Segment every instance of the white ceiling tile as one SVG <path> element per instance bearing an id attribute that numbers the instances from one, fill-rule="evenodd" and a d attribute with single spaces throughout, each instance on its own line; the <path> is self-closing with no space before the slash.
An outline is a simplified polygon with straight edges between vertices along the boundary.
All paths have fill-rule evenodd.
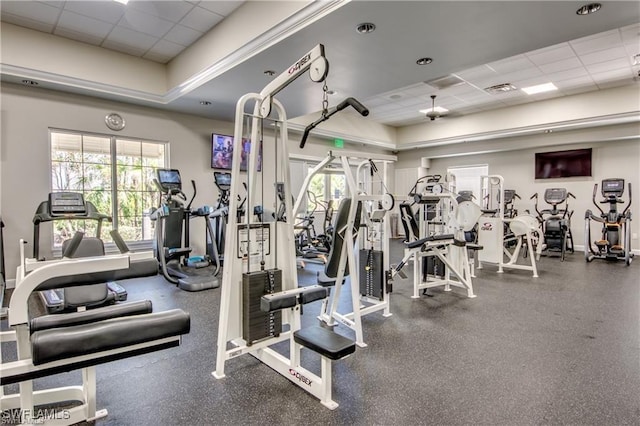
<path id="1" fill-rule="evenodd" d="M 582 55 L 603 50 L 609 49 L 613 47 L 619 47 L 622 43 L 621 37 L 618 30 L 607 31 L 607 32 L 569 42 L 578 55 Z"/>
<path id="2" fill-rule="evenodd" d="M 587 70 L 583 67 L 577 68 L 572 69 L 549 74 L 546 75 L 547 81 L 553 82 L 567 80 L 585 76 L 589 74 Z"/>
<path id="3" fill-rule="evenodd" d="M 473 81 L 474 79 L 491 77 L 497 73 L 492 69 L 484 65 L 480 66 L 457 72 L 453 73 L 463 79 L 467 81 Z"/>
<path id="4" fill-rule="evenodd" d="M 555 62 L 539 65 L 540 70 L 548 74 L 571 69 L 576 68 L 583 67 L 582 63 L 576 56 L 566 59 Z"/>
<path id="5" fill-rule="evenodd" d="M 176 23 L 180 21 L 193 7 L 193 4 L 183 1 L 132 1 L 127 6 L 150 15 L 156 16 L 156 17 Z"/>
<path id="6" fill-rule="evenodd" d="M 525 55 L 518 55 L 506 59 L 492 62 L 486 65 L 499 73 L 509 73 L 517 71 L 522 69 L 534 67 L 534 63 L 529 60 Z"/>
<path id="7" fill-rule="evenodd" d="M 140 48 L 134 47 L 128 44 L 117 43 L 117 42 L 107 40 L 107 41 L 103 42 L 102 47 L 112 50 L 138 57 L 140 57 L 144 54 L 146 50 Z"/>
<path id="8" fill-rule="evenodd" d="M 528 87 L 537 85 L 547 83 L 550 81 L 550 76 L 546 75 L 542 75 L 542 76 L 535 77 L 528 79 L 523 80 L 515 83 L 519 90 L 525 87 Z M 586 70 L 583 71 L 586 73 Z"/>
<path id="9" fill-rule="evenodd" d="M 55 24 L 60 13 L 60 9 L 43 3 L 28 1 L 2 1 L 0 9 L 4 20 L 5 13 L 26 18 L 30 20 L 50 24 Z"/>
<path id="10" fill-rule="evenodd" d="M 89 34 L 83 32 L 79 32 L 57 26 L 53 33 L 57 36 L 64 37 L 70 39 L 97 46 L 101 46 L 104 36 L 89 35 Z"/>
<path id="11" fill-rule="evenodd" d="M 173 27 L 163 38 L 167 40 L 184 46 L 188 46 L 190 45 L 202 36 L 203 33 L 184 26 L 178 24 Z"/>
<path id="12" fill-rule="evenodd" d="M 576 57 L 575 53 L 568 43 L 561 43 L 563 44 L 551 46 L 550 48 L 541 49 L 525 54 L 533 63 L 539 66 L 550 63 L 561 61 L 569 58 Z"/>
<path id="13" fill-rule="evenodd" d="M 586 66 L 587 71 L 591 74 L 596 74 L 609 71 L 621 69 L 631 69 L 631 63 L 629 59 L 623 58 L 624 59 L 619 59 L 601 63 Z"/>
<path id="14" fill-rule="evenodd" d="M 35 21 L 25 17 L 10 14 L 3 11 L 1 15 L 2 22 L 6 22 L 12 24 L 28 28 L 47 33 L 52 33 L 54 28 L 55 23 L 48 23 L 37 21 Z"/>
<path id="15" fill-rule="evenodd" d="M 580 56 L 580 60 L 586 65 L 594 64 L 596 63 L 607 62 L 618 59 L 627 58 L 628 56 L 625 49 L 621 46 L 600 51 L 582 55 Z"/>
<path id="16" fill-rule="evenodd" d="M 64 10 L 60 16 L 55 33 L 56 35 L 59 29 L 71 31 L 80 34 L 85 34 L 93 38 L 97 38 L 101 40 L 105 38 L 113 28 L 113 24 L 88 17 L 66 10 Z"/>
<path id="17" fill-rule="evenodd" d="M 449 95 L 454 96 L 462 95 L 466 93 L 473 93 L 481 89 L 475 87 L 467 83 L 454 86 L 441 90 L 440 93 Z"/>
<path id="18" fill-rule="evenodd" d="M 624 86 L 629 84 L 629 80 L 622 78 L 624 79 L 614 79 L 606 81 L 599 82 L 597 85 L 599 89 L 607 89 L 611 88 Z M 640 99 L 639 102 L 640 104 Z"/>
<path id="19" fill-rule="evenodd" d="M 589 75 L 583 76 L 562 80 L 554 82 L 557 88 L 563 91 L 567 89 L 578 87 L 587 86 L 593 86 L 595 90 L 593 79 Z"/>
<path id="20" fill-rule="evenodd" d="M 630 67 L 626 69 L 622 69 L 609 71 L 598 73 L 590 74 L 596 84 L 600 85 L 602 83 L 615 80 L 626 79 L 632 79 L 633 75 Z"/>
<path id="21" fill-rule="evenodd" d="M 126 28 L 116 26 L 108 36 L 103 45 L 105 47 L 114 49 L 124 51 L 122 46 L 130 46 L 132 52 L 141 52 L 136 55 L 141 55 L 151 48 L 158 40 L 158 38 L 145 34 L 133 31 Z"/>
<path id="22" fill-rule="evenodd" d="M 180 24 L 204 33 L 208 31 L 225 18 L 223 16 L 209 11 L 200 7 L 194 7 L 180 22 Z"/>
<path id="23" fill-rule="evenodd" d="M 631 41 L 640 37 L 640 23 L 636 23 L 638 24 L 635 24 L 620 28 L 621 38 L 622 36 L 623 41 Z"/>
<path id="24" fill-rule="evenodd" d="M 579 94 L 588 92 L 596 90 L 598 90 L 598 86 L 594 84 L 589 85 L 579 86 L 578 86 L 561 90 L 562 93 L 567 96 Z"/>
<path id="25" fill-rule="evenodd" d="M 640 43 L 632 43 L 630 44 L 625 44 L 625 49 L 627 53 L 627 54 L 630 58 L 638 54 L 640 54 Z"/>
<path id="26" fill-rule="evenodd" d="M 161 19 L 151 15 L 140 12 L 136 10 L 130 9 L 125 14 L 118 24 L 118 26 L 138 32 L 144 33 L 156 37 L 163 37 L 175 24 L 172 22 Z"/>
<path id="27" fill-rule="evenodd" d="M 124 5 L 114 1 L 66 1 L 63 9 L 68 10 L 90 17 L 115 24 L 117 23 L 124 14 L 126 9 Z"/>
<path id="28" fill-rule="evenodd" d="M 165 64 L 170 61 L 173 57 L 174 56 L 169 56 L 158 53 L 148 52 L 142 56 L 145 59 L 155 62 L 163 64 Z"/>
<path id="29" fill-rule="evenodd" d="M 226 16 L 230 15 L 233 11 L 244 3 L 244 1 L 231 1 L 209 0 L 204 0 L 206 1 L 197 2 L 198 6 L 206 9 L 210 11 L 226 17 Z"/>
<path id="30" fill-rule="evenodd" d="M 43 3 L 57 8 L 62 9 L 64 6 L 65 1 L 39 1 L 39 3 Z"/>
<path id="31" fill-rule="evenodd" d="M 186 48 L 181 45 L 164 40 L 160 40 L 146 53 L 150 53 L 172 57 L 177 55 Z"/>

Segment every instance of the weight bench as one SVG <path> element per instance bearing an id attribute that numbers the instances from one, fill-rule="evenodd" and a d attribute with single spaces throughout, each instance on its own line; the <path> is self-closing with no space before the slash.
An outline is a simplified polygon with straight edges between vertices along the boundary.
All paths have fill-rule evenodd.
<path id="1" fill-rule="evenodd" d="M 331 409 L 335 409 L 339 405 L 331 398 L 332 384 L 331 361 L 342 359 L 354 353 L 356 346 L 354 341 L 331 330 L 318 326 L 312 326 L 293 331 L 294 348 L 292 352 L 288 378 L 295 383 L 299 381 L 318 388 L 308 390 L 320 399 L 322 404 Z M 282 309 L 295 309 L 311 302 L 328 298 L 329 289 L 320 285 L 315 285 L 266 295 L 261 297 L 261 310 L 265 312 L 271 312 Z M 319 354 L 321 358 L 321 373 L 319 377 L 300 366 L 300 347 L 305 347 Z"/>
<path id="2" fill-rule="evenodd" d="M 72 424 L 93 420 L 107 415 L 106 410 L 96 410 L 96 376 L 95 365 L 180 345 L 181 335 L 190 332 L 190 315 L 178 309 L 153 314 L 151 301 L 145 301 L 108 306 L 87 311 L 43 316 L 28 320 L 28 299 L 32 293 L 57 284 L 61 278 L 84 273 L 88 280 L 87 284 L 102 282 L 111 278 L 111 271 L 128 267 L 130 258 L 126 255 L 117 255 L 63 261 L 41 267 L 29 274 L 17 284 L 9 303 L 8 321 L 13 330 L 0 333 L 0 342 L 16 342 L 17 361 L 0 364 L 0 385 L 20 383 L 20 393 L 11 395 L 0 395 L 3 410 L 20 409 L 21 422 L 51 420 L 56 424 Z M 82 368 L 83 385 L 43 390 L 34 392 L 32 380 L 50 375 Z M 80 405 L 64 410 L 64 419 L 32 419 L 34 406 L 59 404 L 67 401 L 79 401 Z"/>

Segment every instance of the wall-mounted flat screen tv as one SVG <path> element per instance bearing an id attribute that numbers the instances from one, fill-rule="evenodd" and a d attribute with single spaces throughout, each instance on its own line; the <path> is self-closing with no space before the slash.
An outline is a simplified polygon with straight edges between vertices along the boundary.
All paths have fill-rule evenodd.
<path id="1" fill-rule="evenodd" d="M 232 168 L 233 153 L 234 149 L 233 136 L 218 134 L 212 134 L 211 167 L 217 169 L 231 170 Z M 243 138 L 241 154 L 241 171 L 246 171 L 248 163 L 251 146 L 251 142 Z M 262 147 L 260 147 L 260 151 L 258 154 L 258 171 L 261 171 L 262 159 Z"/>
<path id="2" fill-rule="evenodd" d="M 535 179 L 543 179 L 587 176 L 592 176 L 592 148 L 582 149 L 561 151 L 537 153 L 535 155 Z"/>

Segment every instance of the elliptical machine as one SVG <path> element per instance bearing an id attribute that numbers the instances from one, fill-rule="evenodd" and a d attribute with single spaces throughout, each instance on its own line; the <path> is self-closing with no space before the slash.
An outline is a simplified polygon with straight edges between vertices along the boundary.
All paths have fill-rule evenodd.
<path id="1" fill-rule="evenodd" d="M 595 201 L 598 184 L 594 185 L 592 200 L 600 212 L 600 217 L 596 216 L 588 209 L 585 214 L 585 260 L 590 263 L 593 259 L 603 259 L 613 261 L 624 259 L 626 265 L 630 265 L 634 255 L 631 251 L 631 214 L 630 207 L 632 202 L 631 191 L 631 183 L 628 183 L 629 200 L 625 209 L 620 213 L 617 209 L 617 204 L 625 204 L 621 198 L 624 193 L 624 179 L 616 178 L 602 179 L 601 186 L 601 193 L 604 200 L 600 201 L 601 204 L 609 204 L 609 210 L 606 214 Z M 601 239 L 591 243 L 590 229 L 591 220 L 601 223 L 602 227 Z"/>
<path id="2" fill-rule="evenodd" d="M 538 219 L 542 226 L 543 232 L 542 253 L 560 252 L 560 260 L 564 262 L 566 251 L 574 253 L 574 246 L 571 228 L 571 218 L 573 214 L 573 210 L 569 210 L 568 199 L 570 197 L 575 199 L 575 196 L 564 188 L 546 188 L 544 195 L 544 201 L 553 207 L 549 209 L 538 210 L 538 193 L 536 193 L 529 199 L 536 199 L 534 204 Z M 564 208 L 557 207 L 565 202 Z"/>
<path id="3" fill-rule="evenodd" d="M 192 210 L 191 205 L 196 195 L 196 182 L 192 181 L 194 191 L 189 203 L 185 206 L 187 198 L 183 191 L 179 171 L 175 169 L 157 169 L 157 178 L 156 183 L 161 193 L 161 204 L 151 217 L 156 220 L 156 249 L 161 271 L 166 280 L 176 285 L 183 290 L 193 292 L 216 288 L 221 284 L 218 277 L 220 266 L 216 244 L 211 244 L 211 253 L 205 256 L 189 257 L 192 250 L 190 246 L 190 221 L 192 217 L 201 217 L 205 220 L 207 233 L 212 242 L 216 240 L 209 218 L 212 209 L 205 207 Z"/>

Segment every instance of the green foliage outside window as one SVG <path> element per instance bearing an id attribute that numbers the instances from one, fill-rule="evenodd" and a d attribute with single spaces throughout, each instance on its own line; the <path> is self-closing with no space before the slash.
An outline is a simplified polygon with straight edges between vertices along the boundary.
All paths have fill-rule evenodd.
<path id="1" fill-rule="evenodd" d="M 113 223 L 104 222 L 101 234 L 102 239 L 107 242 L 111 241 L 109 231 L 116 226 L 126 241 L 152 240 L 154 223 L 149 219 L 149 211 L 159 205 L 159 196 L 152 182 L 156 168 L 165 167 L 165 144 L 116 138 L 107 136 L 86 135 L 75 133 L 51 132 L 51 192 L 68 191 L 82 193 L 86 201 L 92 202 L 98 211 L 112 216 Z M 93 221 L 58 221 L 54 222 L 54 246 L 60 246 L 64 240 L 72 237 L 75 231 L 83 229 L 88 236 L 95 236 L 97 223 Z"/>

